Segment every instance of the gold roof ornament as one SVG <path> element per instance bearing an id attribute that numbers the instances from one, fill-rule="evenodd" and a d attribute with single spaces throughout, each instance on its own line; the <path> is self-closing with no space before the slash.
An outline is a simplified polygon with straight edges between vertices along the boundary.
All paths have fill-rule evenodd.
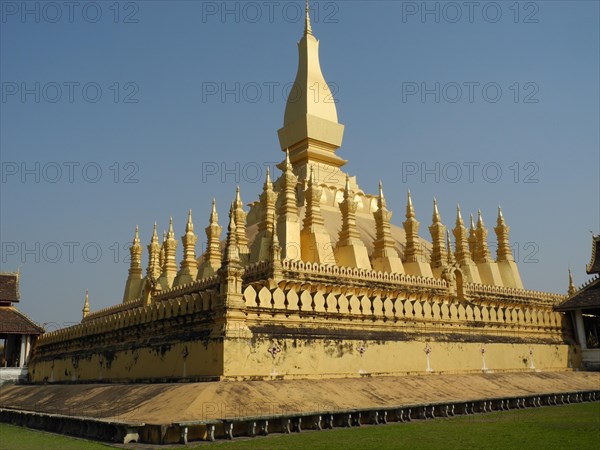
<path id="1" fill-rule="evenodd" d="M 577 291 L 577 290 L 574 284 L 572 274 L 570 267 L 568 270 L 569 282 L 568 291 L 568 295 L 570 296 L 574 295 Z"/>
<path id="2" fill-rule="evenodd" d="M 83 318 L 84 319 L 87 317 L 90 311 L 89 296 L 89 294 L 88 289 L 86 289 L 84 306 L 82 310 Z"/>

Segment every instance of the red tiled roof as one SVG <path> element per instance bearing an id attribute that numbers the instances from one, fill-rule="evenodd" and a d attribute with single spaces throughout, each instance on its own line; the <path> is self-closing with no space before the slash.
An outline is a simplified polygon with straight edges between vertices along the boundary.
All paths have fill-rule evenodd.
<path id="1" fill-rule="evenodd" d="M 11 306 L 6 306 L 4 307 L 0 307 L 0 334 L 29 334 L 38 335 L 44 332 L 43 328 L 37 325 L 26 316 L 15 308 Z"/>

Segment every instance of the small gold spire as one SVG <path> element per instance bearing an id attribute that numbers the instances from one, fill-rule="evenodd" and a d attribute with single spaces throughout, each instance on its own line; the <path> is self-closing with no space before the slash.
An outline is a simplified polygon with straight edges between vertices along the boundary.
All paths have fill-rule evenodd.
<path id="1" fill-rule="evenodd" d="M 406 213 L 406 218 L 408 219 L 412 218 L 416 218 L 416 214 L 413 206 L 411 194 L 410 189 L 408 192 L 407 206 Z"/>
<path id="2" fill-rule="evenodd" d="M 306 11 L 305 20 L 305 27 L 304 34 L 307 35 L 309 34 L 312 35 L 312 29 L 310 19 L 309 4 L 309 0 L 306 0 L 306 8 L 305 13 Z"/>
<path id="3" fill-rule="evenodd" d="M 441 217 L 438 208 L 437 200 L 434 196 L 433 203 L 433 218 L 432 216 L 433 223 L 441 223 Z"/>
<path id="4" fill-rule="evenodd" d="M 378 208 L 380 209 L 387 208 L 387 204 L 385 198 L 383 190 L 383 185 L 381 179 L 379 182 L 379 189 Z"/>
<path id="5" fill-rule="evenodd" d="M 206 250 L 204 254 L 204 260 L 197 274 L 197 279 L 202 279 L 214 275 L 221 266 L 222 262 L 222 255 L 220 241 L 220 237 L 222 232 L 222 228 L 218 223 L 218 215 L 216 205 L 216 199 L 213 198 L 209 225 L 205 229 L 207 239 Z"/>
<path id="6" fill-rule="evenodd" d="M 457 205 L 457 210 L 456 225 L 463 225 L 464 227 L 464 222 L 462 217 L 460 205 Z"/>
<path id="7" fill-rule="evenodd" d="M 158 242 L 157 228 L 157 224 L 155 221 L 154 226 L 152 238 L 152 242 Z"/>
<path id="8" fill-rule="evenodd" d="M 570 296 L 574 295 L 577 291 L 577 290 L 574 284 L 571 270 L 569 267 L 568 272 L 569 276 L 569 280 L 568 295 Z"/>
<path id="9" fill-rule="evenodd" d="M 350 175 L 346 174 L 346 178 L 344 192 L 344 198 L 349 198 L 350 196 L 350 183 L 349 176 Z"/>
<path id="10" fill-rule="evenodd" d="M 138 245 L 140 244 L 139 233 L 139 227 L 140 226 L 136 225 L 135 235 L 134 237 L 133 244 L 136 245 L 136 244 Z"/>
<path id="11" fill-rule="evenodd" d="M 498 221 L 497 219 L 498 225 L 505 224 L 505 223 L 501 206 L 498 206 Z"/>
<path id="12" fill-rule="evenodd" d="M 514 262 L 514 259 L 510 245 L 509 239 L 509 235 L 510 227 L 506 223 L 504 219 L 501 207 L 499 205 L 498 210 L 497 226 L 494 229 L 497 236 L 497 256 L 496 258 L 497 262 L 504 261 L 510 261 Z"/>
<path id="13" fill-rule="evenodd" d="M 285 165 L 286 171 L 292 168 L 291 161 L 290 163 L 289 149 L 286 149 L 286 154 Z"/>
<path id="14" fill-rule="evenodd" d="M 270 168 L 268 166 L 266 172 L 265 188 L 267 188 L 267 186 L 271 186 L 272 184 L 270 172 Z"/>
<path id="15" fill-rule="evenodd" d="M 229 218 L 228 231 L 226 240 L 225 257 L 224 264 L 232 263 L 236 264 L 240 262 L 240 257 L 236 233 L 237 233 L 236 224 L 235 202 L 232 202 L 230 207 Z"/>
<path id="16" fill-rule="evenodd" d="M 214 197 L 212 203 L 212 208 L 210 218 L 210 223 L 213 224 L 218 222 L 218 215 L 216 207 L 216 200 Z"/>
<path id="17" fill-rule="evenodd" d="M 82 308 L 83 318 L 84 319 L 88 316 L 90 311 L 89 296 L 89 292 L 87 288 L 86 289 L 85 300 L 83 310 Z"/>
<path id="18" fill-rule="evenodd" d="M 481 210 L 479 208 L 478 213 L 478 222 L 477 227 L 479 228 L 483 228 L 485 225 L 482 216 Z"/>
<path id="19" fill-rule="evenodd" d="M 194 230 L 194 228 L 192 218 L 192 209 L 190 209 L 188 215 L 188 221 L 186 227 L 186 232 L 193 232 Z"/>

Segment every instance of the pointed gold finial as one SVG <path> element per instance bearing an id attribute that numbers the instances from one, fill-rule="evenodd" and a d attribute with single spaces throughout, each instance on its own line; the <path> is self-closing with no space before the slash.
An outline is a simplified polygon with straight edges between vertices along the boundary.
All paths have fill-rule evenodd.
<path id="1" fill-rule="evenodd" d="M 90 311 L 89 298 L 89 292 L 87 288 L 86 289 L 85 300 L 83 310 L 82 308 L 83 318 L 84 320 L 88 315 Z"/>
<path id="2" fill-rule="evenodd" d="M 213 198 L 212 203 L 212 208 L 210 218 L 210 223 L 213 224 L 218 222 L 218 215 L 216 207 L 216 200 L 217 199 Z"/>
<path id="3" fill-rule="evenodd" d="M 172 217 L 170 217 L 169 224 L 169 228 L 167 236 L 168 239 L 174 239 L 175 236 L 173 226 L 173 221 Z"/>
<path id="4" fill-rule="evenodd" d="M 151 242 L 158 242 L 157 225 L 156 221 L 154 224 L 153 233 L 151 240 Z"/>
<path id="5" fill-rule="evenodd" d="M 477 228 L 483 228 L 485 225 L 482 216 L 481 210 L 479 208 L 478 213 L 478 217 Z"/>
<path id="6" fill-rule="evenodd" d="M 433 223 L 441 223 L 441 217 L 438 208 L 437 200 L 434 196 L 433 203 Z"/>
<path id="7" fill-rule="evenodd" d="M 307 35 L 309 34 L 312 35 L 312 29 L 310 19 L 309 4 L 309 0 L 306 0 L 306 7 L 305 14 L 306 12 L 305 19 L 305 27 L 304 34 Z"/>
<path id="8" fill-rule="evenodd" d="M 497 224 L 500 225 L 504 225 L 505 223 L 501 206 L 498 206 L 498 215 Z"/>
<path id="9" fill-rule="evenodd" d="M 457 211 L 456 224 L 459 225 L 464 225 L 464 222 L 462 217 L 460 205 L 457 205 Z"/>
<path id="10" fill-rule="evenodd" d="M 475 230 L 476 226 L 475 228 L 474 217 L 472 213 L 470 215 L 470 230 Z"/>
<path id="11" fill-rule="evenodd" d="M 188 215 L 188 221 L 186 227 L 186 232 L 193 232 L 194 230 L 193 222 L 192 217 L 192 209 L 190 209 Z"/>
<path id="12" fill-rule="evenodd" d="M 346 174 L 346 178 L 344 192 L 344 198 L 349 198 L 350 196 L 350 183 L 349 176 L 350 175 Z"/>
<path id="13" fill-rule="evenodd" d="M 139 227 L 140 226 L 136 225 L 135 235 L 134 236 L 133 245 L 138 245 L 140 244 L 139 233 Z"/>
<path id="14" fill-rule="evenodd" d="M 285 165 L 286 169 L 288 169 L 292 167 L 290 160 L 289 151 L 289 149 L 286 149 L 286 154 Z"/>
<path id="15" fill-rule="evenodd" d="M 413 206 L 412 198 L 410 190 L 408 190 L 406 216 L 407 219 L 413 218 L 417 217 Z"/>
<path id="16" fill-rule="evenodd" d="M 384 194 L 382 181 L 380 179 L 379 184 L 379 194 L 377 204 L 379 209 L 386 209 L 387 211 L 387 203 Z"/>
<path id="17" fill-rule="evenodd" d="M 272 184 L 270 172 L 270 168 L 268 166 L 266 172 L 266 177 L 265 186 L 268 186 Z"/>
<path id="18" fill-rule="evenodd" d="M 228 231 L 233 234 L 235 238 L 236 224 L 235 209 L 235 205 L 232 201 L 229 214 L 229 218 Z"/>
<path id="19" fill-rule="evenodd" d="M 574 295 L 577 291 L 577 290 L 574 284 L 572 274 L 570 267 L 569 266 L 568 272 L 569 276 L 569 280 L 568 295 L 570 296 Z"/>

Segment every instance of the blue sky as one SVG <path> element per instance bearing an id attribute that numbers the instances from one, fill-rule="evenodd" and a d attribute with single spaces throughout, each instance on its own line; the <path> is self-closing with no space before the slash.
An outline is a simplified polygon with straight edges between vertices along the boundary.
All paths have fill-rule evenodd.
<path id="1" fill-rule="evenodd" d="M 282 126 L 286 84 L 294 81 L 297 64 L 296 44 L 303 31 L 302 2 L 205 2 L 195 1 L 81 2 L 67 6 L 59 2 L 23 2 L 0 2 L 0 142 L 2 166 L 0 221 L 3 271 L 21 270 L 22 311 L 51 327 L 80 320 L 85 289 L 89 287 L 92 310 L 120 303 L 127 274 L 126 249 L 137 223 L 146 246 L 155 220 L 163 230 L 172 214 L 177 235 L 182 236 L 187 210 L 192 207 L 201 252 L 212 197 L 217 198 L 222 225 L 239 176 L 243 200 L 254 201 L 261 189 L 264 165 L 282 160 L 276 132 Z M 411 190 L 423 236 L 428 237 L 432 198 L 437 195 L 444 224 L 452 226 L 457 202 L 465 215 L 481 208 L 492 238 L 497 206 L 502 204 L 526 289 L 566 292 L 568 266 L 572 267 L 577 285 L 589 279 L 583 270 L 590 257 L 590 230 L 600 233 L 599 53 L 599 3 L 594 1 L 478 2 L 471 11 L 461 2 L 321 1 L 313 4 L 313 31 L 321 43 L 321 63 L 326 80 L 336 86 L 339 118 L 346 126 L 344 144 L 337 154 L 349 160 L 346 169 L 366 192 L 375 193 L 382 178 L 394 224 L 402 223 L 407 189 Z"/>

